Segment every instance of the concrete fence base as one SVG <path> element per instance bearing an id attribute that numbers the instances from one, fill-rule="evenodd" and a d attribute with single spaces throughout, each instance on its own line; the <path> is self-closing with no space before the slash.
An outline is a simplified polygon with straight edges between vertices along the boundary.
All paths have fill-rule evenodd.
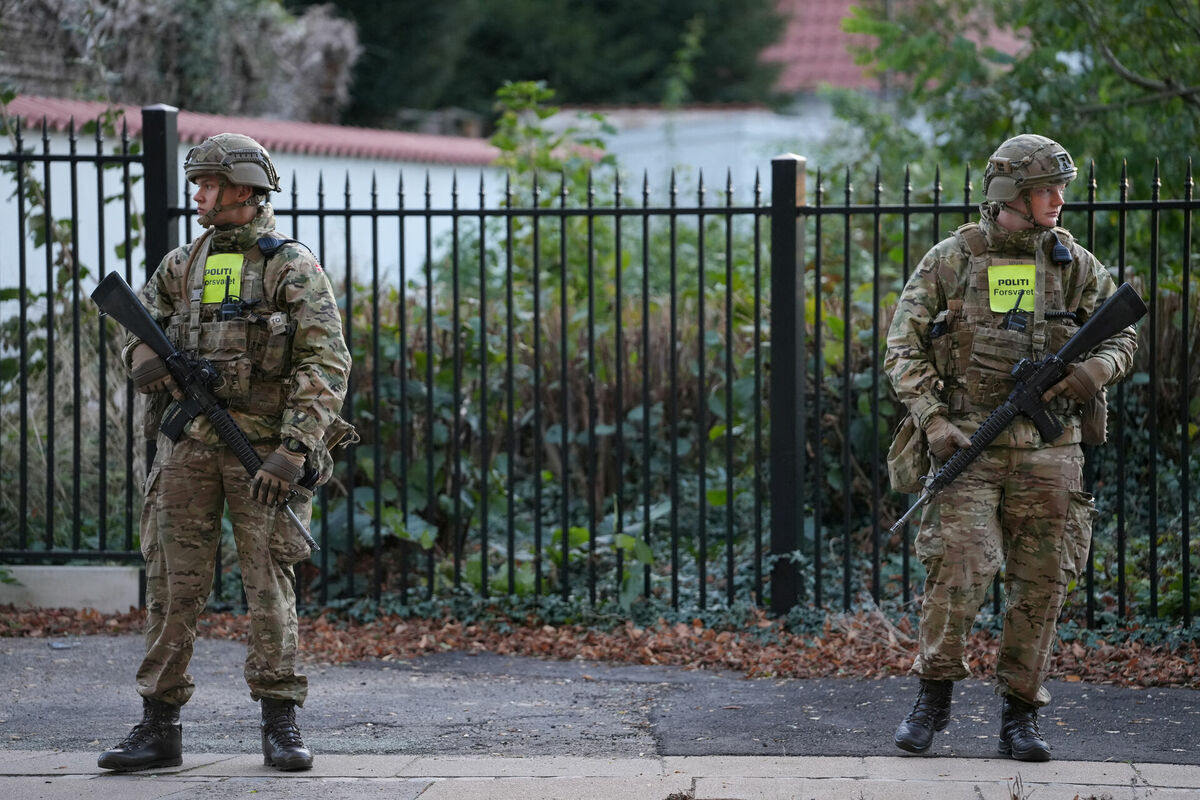
<path id="1" fill-rule="evenodd" d="M 104 613 L 123 612 L 139 607 L 139 566 L 112 566 L 12 565 L 4 567 L 17 584 L 0 583 L 0 604 L 9 604 L 26 608 L 92 608 Z"/>

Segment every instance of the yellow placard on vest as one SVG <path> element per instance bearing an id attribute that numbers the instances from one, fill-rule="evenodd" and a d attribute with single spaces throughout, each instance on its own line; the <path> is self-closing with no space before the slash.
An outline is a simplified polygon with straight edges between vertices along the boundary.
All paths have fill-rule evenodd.
<path id="1" fill-rule="evenodd" d="M 999 313 L 1008 312 L 1018 305 L 1019 295 L 1019 310 L 1033 312 L 1034 306 L 1036 283 L 1036 265 L 1031 264 L 991 265 L 988 270 L 990 310 Z"/>
<path id="2" fill-rule="evenodd" d="M 240 297 L 240 289 L 243 261 L 243 255 L 235 253 L 210 254 L 206 261 L 204 271 L 204 287 L 202 297 L 202 303 L 222 303 L 226 297 Z"/>

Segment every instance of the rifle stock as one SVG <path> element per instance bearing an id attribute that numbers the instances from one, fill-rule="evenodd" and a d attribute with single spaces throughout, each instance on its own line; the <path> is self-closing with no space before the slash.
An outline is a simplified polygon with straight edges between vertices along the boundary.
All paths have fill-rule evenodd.
<path id="1" fill-rule="evenodd" d="M 210 389 L 219 374 L 207 360 L 187 355 L 176 350 L 164 332 L 119 273 L 112 271 L 100 281 L 91 296 L 102 313 L 112 317 L 128 331 L 148 345 L 163 361 L 183 396 L 174 412 L 179 430 L 189 420 L 201 414 L 205 415 L 222 442 L 230 448 L 252 478 L 263 464 L 249 439 Z M 294 489 L 280 505 L 314 552 L 321 549 L 288 502 L 295 493 Z M 310 490 L 317 476 L 315 470 L 310 470 L 298 483 Z M 177 419 L 180 414 L 187 419 Z"/>
<path id="2" fill-rule="evenodd" d="M 114 319 L 129 332 L 149 345 L 156 354 L 165 361 L 176 352 L 160 325 L 151 317 L 132 290 L 119 273 L 114 271 L 101 280 L 91 294 L 93 300 L 101 311 Z"/>
<path id="3" fill-rule="evenodd" d="M 1012 422 L 1019 413 L 1032 419 L 1044 441 L 1051 441 L 1061 435 L 1062 425 L 1041 400 L 1043 394 L 1067 375 L 1069 365 L 1112 336 L 1141 319 L 1149 310 L 1130 284 L 1124 282 L 1091 316 L 1058 352 L 1036 362 L 1024 358 L 1013 367 L 1012 374 L 1017 382 L 1006 401 L 994 410 L 970 438 L 970 445 L 955 452 L 933 476 L 925 479 L 925 486 L 917 500 L 889 529 L 894 534 L 922 507 L 960 475 Z"/>
<path id="4" fill-rule="evenodd" d="M 1134 289 L 1127 283 L 1123 283 L 1091 316 L 1069 341 L 1064 344 L 1057 355 L 1066 365 L 1073 362 L 1107 339 L 1138 321 L 1148 312 L 1148 308 Z"/>

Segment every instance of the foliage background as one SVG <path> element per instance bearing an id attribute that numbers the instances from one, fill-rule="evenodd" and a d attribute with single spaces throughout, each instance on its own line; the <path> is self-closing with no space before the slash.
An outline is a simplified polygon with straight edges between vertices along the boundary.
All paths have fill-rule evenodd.
<path id="1" fill-rule="evenodd" d="M 887 3 L 865 0 L 854 5 L 842 25 L 845 31 L 866 35 L 872 44 L 857 48 L 856 58 L 892 86 L 885 104 L 868 105 L 849 91 L 832 92 L 843 114 L 859 135 L 853 137 L 867 166 L 888 160 L 980 165 L 1002 140 L 1023 131 L 1042 132 L 1065 143 L 1086 177 L 1091 160 L 1114 172 L 1125 161 L 1137 192 L 1145 192 L 1156 162 L 1171 166 L 1172 191 L 1183 185 L 1184 167 L 1194 154 L 1200 116 L 1200 69 L 1197 65 L 1200 7 L 1180 0 L 1066 0 L 1051 4 L 1027 0 L 914 0 Z M 1115 173 L 1102 176 L 1100 192 L 1115 192 Z M 917 157 L 929 147 L 938 159 Z"/>
<path id="2" fill-rule="evenodd" d="M 687 101 L 721 103 L 782 102 L 771 86 L 780 66 L 759 62 L 758 53 L 777 38 L 784 25 L 773 0 L 745 0 L 736 4 L 714 0 L 675 0 L 667 4 L 624 0 L 579 3 L 560 0 L 510 0 L 500 3 L 483 0 L 443 0 L 437 3 L 407 0 L 383 4 L 362 0 L 337 0 L 338 13 L 356 22 L 364 52 L 355 69 L 354 98 L 341 120 L 351 124 L 406 126 L 430 111 L 462 111 L 474 116 L 485 128 L 490 126 L 492 96 L 501 82 L 544 81 L 557 90 L 559 101 L 568 104 L 656 104 L 662 101 L 681 68 L 687 71 Z M 683 66 L 677 56 L 684 47 L 691 47 L 692 55 Z M 293 0 L 287 5 L 298 10 L 315 4 L 303 0 Z"/>

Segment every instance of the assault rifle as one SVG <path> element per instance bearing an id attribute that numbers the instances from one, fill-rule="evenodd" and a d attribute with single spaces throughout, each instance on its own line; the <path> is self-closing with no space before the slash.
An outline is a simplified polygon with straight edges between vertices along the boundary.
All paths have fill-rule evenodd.
<path id="1" fill-rule="evenodd" d="M 262 465 L 262 461 L 249 439 L 212 391 L 219 375 L 216 369 L 208 360 L 175 349 L 161 327 L 151 316 L 119 273 L 113 271 L 101 280 L 90 296 L 104 315 L 111 316 L 127 330 L 147 344 L 165 363 L 170 374 L 183 396 L 168 411 L 177 434 L 186 422 L 202 414 L 206 416 L 222 442 L 231 449 L 250 476 L 254 476 Z M 289 503 L 297 494 L 293 488 L 280 506 L 314 552 L 320 548 Z M 311 490 L 319 476 L 317 470 L 309 468 L 299 481 L 300 486 Z"/>
<path id="2" fill-rule="evenodd" d="M 1043 441 L 1051 442 L 1063 433 L 1063 425 L 1042 401 L 1043 394 L 1067 375 L 1069 365 L 1105 340 L 1137 321 L 1148 312 L 1146 305 L 1128 283 L 1123 283 L 1064 345 L 1059 351 L 1038 361 L 1023 359 L 1014 366 L 1011 373 L 1017 383 L 1006 401 L 993 411 L 970 438 L 970 445 L 956 451 L 933 476 L 924 478 L 924 487 L 918 499 L 890 529 L 894 535 L 920 509 L 958 477 L 1019 414 L 1024 414 L 1033 421 Z"/>

